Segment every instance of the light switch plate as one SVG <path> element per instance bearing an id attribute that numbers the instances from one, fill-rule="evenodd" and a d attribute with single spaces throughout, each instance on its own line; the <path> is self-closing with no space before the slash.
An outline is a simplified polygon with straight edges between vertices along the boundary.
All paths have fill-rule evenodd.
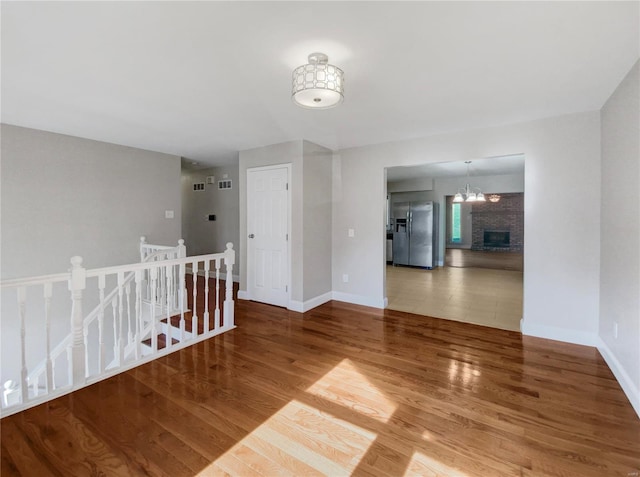
<path id="1" fill-rule="evenodd" d="M 173 219 L 174 217 L 174 211 L 172 210 L 165 210 L 165 218 L 168 219 Z"/>

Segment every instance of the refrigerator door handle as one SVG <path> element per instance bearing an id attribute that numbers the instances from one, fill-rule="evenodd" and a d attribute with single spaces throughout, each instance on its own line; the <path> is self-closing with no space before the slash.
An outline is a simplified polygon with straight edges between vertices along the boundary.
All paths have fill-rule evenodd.
<path id="1" fill-rule="evenodd" d="M 408 231 L 408 235 L 411 236 L 412 230 L 412 212 L 407 212 Z"/>

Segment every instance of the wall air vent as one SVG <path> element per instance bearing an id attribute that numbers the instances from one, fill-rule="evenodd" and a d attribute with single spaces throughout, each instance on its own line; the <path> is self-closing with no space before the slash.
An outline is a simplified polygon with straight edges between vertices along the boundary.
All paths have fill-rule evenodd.
<path id="1" fill-rule="evenodd" d="M 218 189 L 221 190 L 225 190 L 232 189 L 232 182 L 230 179 L 226 179 L 224 180 L 219 180 L 218 183 Z"/>
<path id="2" fill-rule="evenodd" d="M 193 191 L 204 191 L 205 189 L 205 183 L 194 183 L 193 186 Z"/>

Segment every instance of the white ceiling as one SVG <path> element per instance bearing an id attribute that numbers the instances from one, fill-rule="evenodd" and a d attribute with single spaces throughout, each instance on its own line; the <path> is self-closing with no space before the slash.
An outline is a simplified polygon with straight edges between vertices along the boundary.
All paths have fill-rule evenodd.
<path id="1" fill-rule="evenodd" d="M 238 150 L 304 138 L 333 149 L 419 137 L 443 132 L 510 123 L 600 108 L 639 56 L 639 2 L 97 2 L 2 2 L 2 57 L 2 122 L 180 155 L 204 164 L 228 163 L 236 158 Z M 345 73 L 345 102 L 337 108 L 324 111 L 301 110 L 290 101 L 291 71 L 313 51 L 325 52 Z"/>

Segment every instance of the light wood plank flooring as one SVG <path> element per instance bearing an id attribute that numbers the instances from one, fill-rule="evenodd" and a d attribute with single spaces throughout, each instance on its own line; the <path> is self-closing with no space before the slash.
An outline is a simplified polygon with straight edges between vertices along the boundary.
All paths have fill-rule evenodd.
<path id="1" fill-rule="evenodd" d="M 400 476 L 406 475 L 474 477 L 511 476 L 572 477 L 635 476 L 640 469 L 640 422 L 596 349 L 522 336 L 517 333 L 397 312 L 330 302 L 303 315 L 270 306 L 241 301 L 237 307 L 237 329 L 1 421 L 1 476 L 131 476 L 146 475 L 180 477 L 224 475 L 241 476 L 315 475 Z"/>
<path id="2" fill-rule="evenodd" d="M 387 266 L 386 282 L 388 303 L 390 309 L 446 319 L 478 324 L 490 327 L 516 331 L 520 330 L 520 321 L 522 317 L 523 301 L 523 273 L 518 271 L 474 268 L 439 267 L 432 270 L 427 270 L 416 268 Z"/>
<path id="3" fill-rule="evenodd" d="M 447 248 L 445 255 L 445 265 L 452 267 L 466 267 L 496 269 L 503 270 L 523 271 L 523 253 L 509 252 L 501 252 L 479 251 L 464 249 L 457 249 Z"/>

